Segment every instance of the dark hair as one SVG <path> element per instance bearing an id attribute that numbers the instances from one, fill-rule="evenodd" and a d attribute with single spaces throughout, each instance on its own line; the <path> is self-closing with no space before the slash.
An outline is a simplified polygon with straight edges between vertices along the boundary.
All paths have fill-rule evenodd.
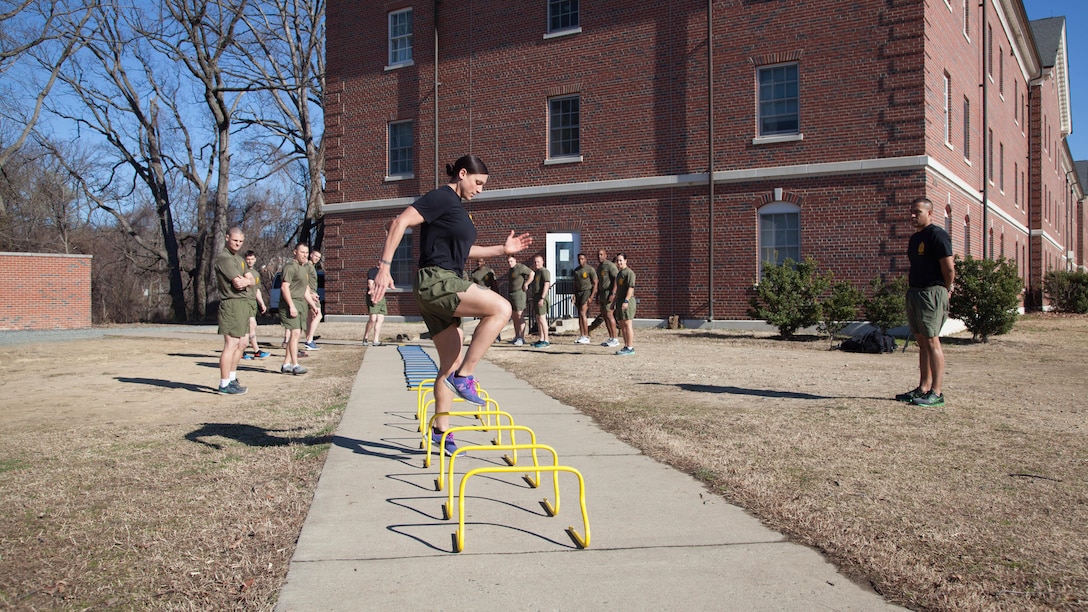
<path id="1" fill-rule="evenodd" d="M 256 257 L 256 253 L 255 251 L 251 249 L 252 250 L 247 250 L 244 255 L 244 257 L 249 257 L 251 256 Z"/>
<path id="2" fill-rule="evenodd" d="M 307 242 L 303 242 L 299 241 L 296 245 L 294 250 L 296 250 L 300 247 L 305 246 L 309 252 L 310 246 Z"/>
<path id="3" fill-rule="evenodd" d="M 933 204 L 928 198 L 924 197 L 919 197 L 912 201 L 912 206 L 920 204 L 926 206 L 929 210 L 933 210 Z"/>
<path id="4" fill-rule="evenodd" d="M 453 165 L 447 164 L 446 169 L 447 174 L 452 178 L 457 177 L 461 169 L 465 169 L 470 174 L 489 174 L 486 164 L 477 156 L 469 154 L 463 156 L 456 161 Z"/>
<path id="5" fill-rule="evenodd" d="M 628 258 L 625 252 L 619 252 L 614 255 L 613 260 L 613 262 L 616 258 L 620 257 L 622 257 L 626 260 Z"/>

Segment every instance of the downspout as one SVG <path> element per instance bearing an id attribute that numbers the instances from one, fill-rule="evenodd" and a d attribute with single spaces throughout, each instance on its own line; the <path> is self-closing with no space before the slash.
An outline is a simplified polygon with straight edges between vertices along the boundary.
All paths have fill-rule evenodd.
<path id="1" fill-rule="evenodd" d="M 982 23 L 981 28 L 983 44 L 981 52 L 983 57 L 982 64 L 983 68 L 982 81 L 982 141 L 983 145 L 982 156 L 982 241 L 982 260 L 987 259 L 987 249 L 989 236 L 988 221 L 988 193 L 989 173 L 993 171 L 988 165 L 991 156 L 993 143 L 988 141 L 988 83 L 990 72 L 992 68 L 989 64 L 990 56 L 987 50 L 992 48 L 992 35 L 987 39 L 988 29 L 986 6 L 990 0 L 982 0 L 981 7 Z"/>
<path id="2" fill-rule="evenodd" d="M 434 11 L 433 15 L 434 33 L 434 56 L 433 60 L 434 70 L 433 84 L 434 88 L 433 101 L 433 137 L 434 171 L 434 189 L 440 188 L 440 180 L 441 170 L 439 158 L 439 109 L 438 105 L 439 99 L 438 92 L 440 84 L 439 79 L 439 25 L 438 18 L 439 0 L 434 0 Z"/>
<path id="3" fill-rule="evenodd" d="M 713 40 L 713 0 L 708 0 L 707 20 L 708 78 L 708 239 L 708 309 L 707 321 L 714 321 L 714 299 L 713 295 L 714 279 L 714 227 L 715 205 L 714 172 L 715 168 L 714 159 L 714 105 L 713 101 L 714 89 Z"/>

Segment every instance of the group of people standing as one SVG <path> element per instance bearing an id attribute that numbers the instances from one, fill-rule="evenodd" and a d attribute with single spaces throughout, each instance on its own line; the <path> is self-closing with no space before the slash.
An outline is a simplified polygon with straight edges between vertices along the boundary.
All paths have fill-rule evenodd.
<path id="1" fill-rule="evenodd" d="M 605 249 L 599 249 L 597 267 L 589 266 L 587 256 L 583 253 L 578 254 L 578 266 L 572 273 L 574 281 L 574 304 L 578 312 L 580 334 L 575 344 L 591 344 L 590 332 L 601 321 L 607 326 L 608 338 L 600 345 L 606 347 L 618 347 L 617 327 L 622 333 L 624 343 L 617 355 L 634 355 L 634 339 L 633 322 L 635 314 L 635 274 L 627 265 L 626 255 L 620 252 L 614 260 L 609 260 Z M 547 317 L 551 304 L 549 294 L 552 284 L 551 272 L 544 266 L 544 258 L 540 255 L 532 256 L 529 265 L 521 263 L 512 255 L 507 258 L 507 298 L 511 306 L 514 337 L 510 342 L 515 346 L 524 346 L 527 327 L 525 312 L 531 303 L 538 330 L 539 340 L 530 345 L 534 348 L 545 348 L 551 345 Z M 496 273 L 481 259 L 477 259 L 477 268 L 468 274 L 468 279 L 480 286 L 498 292 Z M 595 299 L 601 310 L 592 327 L 588 318 L 589 307 Z"/>

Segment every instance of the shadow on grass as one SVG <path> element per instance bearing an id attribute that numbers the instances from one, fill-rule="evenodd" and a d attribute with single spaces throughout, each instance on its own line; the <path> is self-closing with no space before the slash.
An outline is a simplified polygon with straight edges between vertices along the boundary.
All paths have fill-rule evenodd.
<path id="1" fill-rule="evenodd" d="M 339 436 L 332 436 L 330 441 L 337 446 L 350 450 L 358 454 L 404 461 L 424 454 L 423 450 L 409 448 L 403 445 L 396 445 L 383 442 L 369 441 Z M 382 451 L 393 451 L 391 452 L 380 452 Z"/>
<path id="2" fill-rule="evenodd" d="M 814 400 L 839 399 L 831 396 L 824 396 L 798 392 L 742 388 L 733 386 L 711 385 L 683 383 L 675 383 L 641 382 L 636 384 L 647 385 L 672 386 L 685 391 L 704 393 L 743 395 L 762 397 Z"/>
<path id="3" fill-rule="evenodd" d="M 121 377 L 113 377 L 119 382 L 133 384 L 140 384 L 160 387 L 172 389 L 180 389 L 200 393 L 211 393 L 218 394 L 218 389 L 207 385 L 200 385 L 189 383 L 161 379 L 145 378 Z"/>
<path id="4" fill-rule="evenodd" d="M 277 434 L 298 430 L 274 430 L 252 425 L 237 423 L 204 423 L 201 427 L 185 435 L 187 440 L 220 450 L 222 445 L 212 442 L 207 442 L 204 438 L 220 437 L 234 440 L 249 446 L 260 447 L 273 447 L 297 444 L 308 446 L 327 444 L 333 441 L 333 436 L 329 434 L 314 436 L 282 436 Z"/>

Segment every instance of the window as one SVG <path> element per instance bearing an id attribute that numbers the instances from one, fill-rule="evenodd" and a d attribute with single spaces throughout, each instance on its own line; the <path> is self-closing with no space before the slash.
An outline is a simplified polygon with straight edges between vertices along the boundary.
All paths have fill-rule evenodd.
<path id="1" fill-rule="evenodd" d="M 1014 162 L 1014 206 L 1018 208 L 1019 206 L 1019 191 L 1020 187 L 1019 182 L 1019 173 L 1018 162 Z"/>
<path id="2" fill-rule="evenodd" d="M 1005 92 L 1004 87 L 1004 56 L 1003 49 L 999 47 L 998 58 L 999 67 L 998 78 L 998 84 L 999 94 L 1003 97 Z"/>
<path id="3" fill-rule="evenodd" d="M 549 158 L 570 157 L 580 156 L 580 98 L 576 96 L 549 99 Z"/>
<path id="4" fill-rule="evenodd" d="M 548 7 L 548 33 L 565 30 L 574 29 L 579 28 L 579 4 L 578 0 L 549 0 Z"/>
<path id="5" fill-rule="evenodd" d="M 799 134 L 799 97 L 798 64 L 772 66 L 759 69 L 758 75 L 759 89 L 759 136 Z"/>
<path id="6" fill-rule="evenodd" d="M 988 179 L 992 185 L 994 179 L 994 159 L 993 134 L 992 129 L 989 129 L 987 133 L 988 137 L 986 145 L 987 162 L 988 170 Z"/>
<path id="7" fill-rule="evenodd" d="M 776 202 L 762 207 L 759 212 L 759 273 L 762 278 L 764 264 L 769 262 L 780 265 L 788 258 L 796 262 L 801 261 L 800 244 L 800 207 L 784 202 Z"/>
<path id="8" fill-rule="evenodd" d="M 950 136 L 951 126 L 951 109 L 952 103 L 951 82 L 951 78 L 949 74 L 945 73 L 944 78 L 944 139 L 946 144 L 951 144 Z"/>
<path id="9" fill-rule="evenodd" d="M 999 153 L 998 174 L 999 178 L 998 182 L 998 186 L 1001 192 L 1005 192 L 1005 175 L 1004 166 L 1005 156 L 1003 143 L 999 143 Z"/>
<path id="10" fill-rule="evenodd" d="M 945 210 L 944 227 L 945 231 L 949 234 L 950 238 L 952 235 L 952 210 L 950 205 L 951 204 L 947 205 Z"/>
<path id="11" fill-rule="evenodd" d="M 412 32 L 413 28 L 412 17 L 412 8 L 389 13 L 388 29 L 389 33 L 389 65 L 393 67 L 412 63 Z"/>
<path id="12" fill-rule="evenodd" d="M 401 178 L 413 176 L 413 143 L 412 120 L 389 123 L 388 143 L 389 157 L 388 168 L 389 176 Z"/>
<path id="13" fill-rule="evenodd" d="M 1014 100 L 1013 104 L 1014 114 L 1014 122 L 1019 124 L 1019 96 L 1018 83 L 1016 79 L 1014 79 L 1014 85 L 1013 89 L 1014 93 Z"/>
<path id="14" fill-rule="evenodd" d="M 963 0 L 963 32 L 964 36 L 970 39 L 970 3 L 975 0 Z"/>
<path id="15" fill-rule="evenodd" d="M 966 215 L 964 225 L 964 250 L 965 256 L 971 256 L 971 232 L 970 217 Z"/>
<path id="16" fill-rule="evenodd" d="M 987 54 L 986 61 L 986 72 L 992 82 L 993 78 L 993 33 L 992 26 L 988 26 L 987 31 L 986 50 Z"/>
<path id="17" fill-rule="evenodd" d="M 970 101 L 965 95 L 963 103 L 963 146 L 964 156 L 966 160 L 970 161 Z"/>
<path id="18" fill-rule="evenodd" d="M 399 288 L 411 287 L 414 279 L 413 269 L 415 263 L 412 253 L 412 228 L 407 228 L 402 238 L 394 253 L 390 269 L 390 273 L 393 279 L 395 285 Z"/>

